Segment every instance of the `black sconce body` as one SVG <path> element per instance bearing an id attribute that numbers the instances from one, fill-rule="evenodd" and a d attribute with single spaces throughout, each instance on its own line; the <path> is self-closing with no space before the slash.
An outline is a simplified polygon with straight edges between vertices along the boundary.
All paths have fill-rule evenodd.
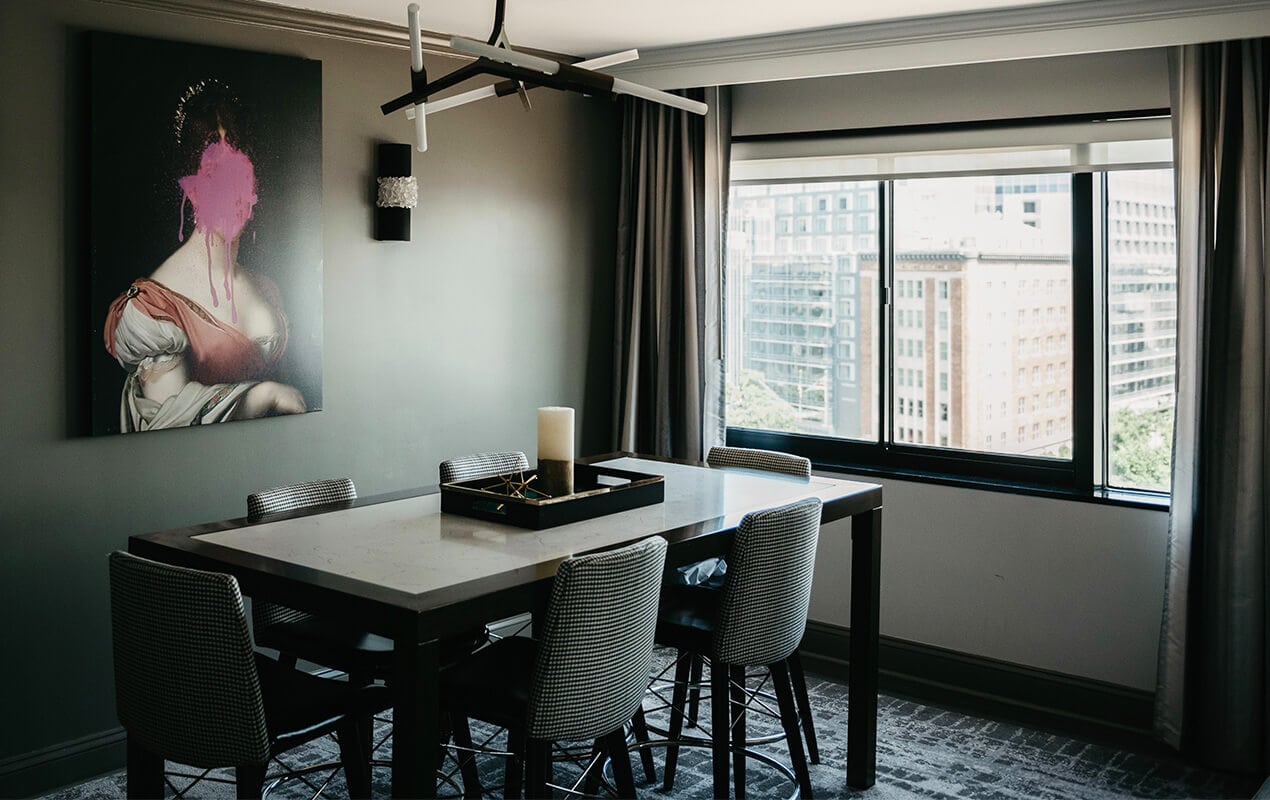
<path id="1" fill-rule="evenodd" d="M 411 146 L 407 144 L 391 143 L 380 143 L 377 147 L 377 168 L 378 186 L 374 225 L 374 238 L 381 241 L 410 241 L 411 208 L 414 204 L 413 192 L 408 200 L 402 197 L 402 182 L 382 179 L 393 179 L 410 178 L 412 166 Z"/>

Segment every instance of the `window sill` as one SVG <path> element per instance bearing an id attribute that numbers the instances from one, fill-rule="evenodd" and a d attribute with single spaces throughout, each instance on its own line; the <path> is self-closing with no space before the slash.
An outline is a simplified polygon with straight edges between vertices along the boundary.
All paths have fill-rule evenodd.
<path id="1" fill-rule="evenodd" d="M 813 461 L 813 469 L 818 472 L 865 477 L 872 479 L 892 479 L 918 483 L 926 483 L 986 491 L 1115 506 L 1168 512 L 1170 507 L 1169 495 L 1157 492 L 1103 488 L 1088 492 L 954 475 L 896 469 L 883 469 L 859 465 L 823 464 Z"/>

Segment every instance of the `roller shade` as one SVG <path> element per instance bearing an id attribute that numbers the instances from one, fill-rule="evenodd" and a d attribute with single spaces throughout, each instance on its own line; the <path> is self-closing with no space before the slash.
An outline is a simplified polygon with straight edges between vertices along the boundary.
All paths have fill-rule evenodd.
<path id="1" fill-rule="evenodd" d="M 732 143 L 732 183 L 754 182 L 872 179 L 1097 171 L 1168 167 L 1172 165 L 1171 121 L 1166 117 L 989 128 L 909 132 L 886 135 L 833 135 L 803 138 L 768 138 Z"/>

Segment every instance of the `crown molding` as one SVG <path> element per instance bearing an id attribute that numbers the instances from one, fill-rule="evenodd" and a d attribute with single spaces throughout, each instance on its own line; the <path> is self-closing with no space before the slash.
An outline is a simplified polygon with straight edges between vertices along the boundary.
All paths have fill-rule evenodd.
<path id="1" fill-rule="evenodd" d="M 285 6 L 253 0 L 94 0 L 99 3 L 229 23 L 248 25 L 372 45 L 409 49 L 408 27 L 384 22 Z M 472 57 L 452 51 L 448 46 L 449 34 L 425 30 L 422 32 L 423 52 L 471 62 Z M 516 50 L 562 61 L 577 61 L 576 57 L 544 50 L 517 46 Z"/>
<path id="2" fill-rule="evenodd" d="M 1270 0 L 1082 0 L 1075 2 L 877 22 L 640 51 L 640 60 L 611 70 L 621 77 L 659 88 L 733 84 L 1121 50 L 1270 35 Z"/>
<path id="3" fill-rule="evenodd" d="M 1270 35 L 1270 0 L 1081 0 L 1072 2 L 868 23 L 640 51 L 641 60 L 607 70 L 612 74 L 657 88 L 722 85 L 1134 49 Z M 245 24 L 373 45 L 408 48 L 406 26 L 267 3 L 256 0 L 94 0 L 100 3 L 238 24 Z M 448 34 L 424 31 L 424 51 L 432 54 L 467 59 L 448 49 Z M 569 62 L 577 57 L 519 46 L 524 51 Z"/>

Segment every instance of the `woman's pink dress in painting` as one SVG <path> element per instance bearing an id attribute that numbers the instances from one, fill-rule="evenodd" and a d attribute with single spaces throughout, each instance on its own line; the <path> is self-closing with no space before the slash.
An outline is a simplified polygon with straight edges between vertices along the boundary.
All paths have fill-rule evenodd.
<path id="1" fill-rule="evenodd" d="M 230 417 L 246 390 L 267 377 L 285 350 L 287 325 L 274 286 L 260 286 L 278 320 L 280 334 L 253 340 L 237 329 L 218 320 L 197 302 L 151 279 L 138 279 L 110 305 L 104 332 L 106 349 L 128 373 L 121 400 L 121 431 L 128 432 L 220 422 Z M 178 393 L 161 402 L 144 397 L 140 383 L 183 365 L 189 380 Z"/>

